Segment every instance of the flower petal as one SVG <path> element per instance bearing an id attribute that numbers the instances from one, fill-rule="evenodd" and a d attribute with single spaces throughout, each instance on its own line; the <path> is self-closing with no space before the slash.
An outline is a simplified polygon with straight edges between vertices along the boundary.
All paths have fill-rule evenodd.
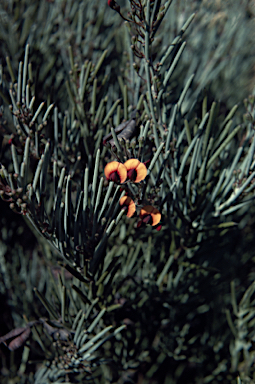
<path id="1" fill-rule="evenodd" d="M 143 180 L 144 180 L 147 175 L 147 169 L 144 163 L 142 163 L 137 159 L 128 159 L 124 164 L 126 167 L 128 172 L 129 171 L 134 169 L 136 172 L 136 177 L 134 181 L 135 182 L 137 183 Z"/>
<path id="2" fill-rule="evenodd" d="M 150 205 L 148 205 L 144 206 L 143 208 L 141 208 L 139 216 L 142 218 L 144 215 L 148 215 L 149 214 L 153 211 L 154 207 Z"/>
<path id="3" fill-rule="evenodd" d="M 152 219 L 152 224 L 150 225 L 154 226 L 158 224 L 160 222 L 161 218 L 161 214 L 157 209 L 150 205 L 147 205 L 142 208 L 140 212 L 139 217 L 142 219 L 147 216 L 150 215 Z"/>
<path id="4" fill-rule="evenodd" d="M 135 158 L 127 160 L 124 164 L 126 166 L 127 170 L 133 169 L 137 169 L 136 168 L 140 163 L 141 162 L 137 159 L 133 159 Z"/>
<path id="5" fill-rule="evenodd" d="M 116 161 L 114 161 L 107 164 L 104 170 L 105 175 L 108 180 L 110 179 L 110 176 L 111 174 L 116 172 L 119 177 L 121 185 L 123 183 L 124 183 L 127 177 L 127 170 L 124 164 L 120 163 Z"/>
<path id="6" fill-rule="evenodd" d="M 132 217 L 136 210 L 136 207 L 134 202 L 129 196 L 125 196 L 120 199 L 119 204 L 122 206 L 127 206 L 128 208 L 127 213 L 127 217 Z"/>
<path id="7" fill-rule="evenodd" d="M 147 175 L 147 169 L 144 163 L 140 163 L 136 169 L 137 173 L 137 177 L 135 181 L 137 183 L 145 179 Z"/>

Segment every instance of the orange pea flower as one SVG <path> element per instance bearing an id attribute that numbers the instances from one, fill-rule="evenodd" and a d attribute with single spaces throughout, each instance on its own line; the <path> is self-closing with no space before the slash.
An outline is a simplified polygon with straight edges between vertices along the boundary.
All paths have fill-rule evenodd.
<path id="1" fill-rule="evenodd" d="M 124 164 L 114 161 L 107 164 L 104 170 L 105 175 L 107 179 L 121 184 L 124 183 L 127 177 L 127 170 Z"/>
<path id="2" fill-rule="evenodd" d="M 127 217 L 132 217 L 136 210 L 136 207 L 134 202 L 130 197 L 126 196 L 125 196 L 120 199 L 119 204 L 125 209 L 127 209 Z"/>
<path id="3" fill-rule="evenodd" d="M 147 169 L 144 163 L 142 163 L 137 159 L 128 159 L 124 164 L 127 170 L 127 177 L 132 181 L 136 183 L 138 183 L 143 180 L 144 180 L 147 175 Z"/>
<path id="4" fill-rule="evenodd" d="M 155 226 L 160 222 L 161 218 L 161 214 L 157 209 L 150 205 L 145 205 L 141 210 L 139 216 L 141 220 L 138 222 L 137 227 L 139 227 L 143 224 L 149 224 L 153 226 Z"/>

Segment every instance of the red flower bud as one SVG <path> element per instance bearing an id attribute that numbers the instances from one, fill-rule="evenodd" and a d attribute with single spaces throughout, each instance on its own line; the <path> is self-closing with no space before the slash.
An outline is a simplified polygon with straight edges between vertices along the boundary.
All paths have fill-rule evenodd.
<path id="1" fill-rule="evenodd" d="M 115 0 L 108 0 L 108 6 L 114 10 L 119 13 L 119 14 L 123 19 L 123 20 L 127 21 L 131 21 L 127 19 L 121 14 L 120 9 L 120 7 Z"/>
<path id="2" fill-rule="evenodd" d="M 115 0 L 108 0 L 108 6 L 119 13 L 120 11 L 120 7 L 116 2 Z"/>

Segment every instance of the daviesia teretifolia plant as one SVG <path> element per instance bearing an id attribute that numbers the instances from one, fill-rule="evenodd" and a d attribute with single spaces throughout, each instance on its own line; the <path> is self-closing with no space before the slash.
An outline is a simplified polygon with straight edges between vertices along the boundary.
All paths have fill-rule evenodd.
<path id="1" fill-rule="evenodd" d="M 123 19 L 128 52 L 123 57 L 123 71 L 116 84 L 111 84 L 107 79 L 111 69 L 107 49 L 95 62 L 87 60 L 80 65 L 78 58 L 82 55 L 79 49 L 82 39 L 81 18 L 77 22 L 77 31 L 80 35 L 73 50 L 69 46 L 70 76 L 66 86 L 68 98 L 68 109 L 60 110 L 48 96 L 47 104 L 40 101 L 33 73 L 33 63 L 29 63 L 29 52 L 33 47 L 26 46 L 24 61 L 20 63 L 17 80 L 7 58 L 11 79 L 9 94 L 11 108 L 1 114 L 1 128 L 6 144 L 2 159 L 0 186 L 1 196 L 15 212 L 22 214 L 30 225 L 61 259 L 60 263 L 67 270 L 56 276 L 49 272 L 44 295 L 35 287 L 35 293 L 48 313 L 17 327 L 0 338 L 12 351 L 26 344 L 25 362 L 32 359 L 36 341 L 36 353 L 41 354 L 43 362 L 36 374 L 35 383 L 89 380 L 95 383 L 113 382 L 124 383 L 128 379 L 161 382 L 169 378 L 177 383 L 181 360 L 187 369 L 197 353 L 197 361 L 203 362 L 206 372 L 217 372 L 216 367 L 223 357 L 218 355 L 213 362 L 210 353 L 206 354 L 196 333 L 203 321 L 200 314 L 211 310 L 202 300 L 199 277 L 207 277 L 208 286 L 202 293 L 213 291 L 212 285 L 220 279 L 220 265 L 206 257 L 213 241 L 220 243 L 228 229 L 236 226 L 239 211 L 244 216 L 254 198 L 254 104 L 252 96 L 246 103 L 248 119 L 235 126 L 236 105 L 226 116 L 218 115 L 216 102 L 209 105 L 206 97 L 194 105 L 185 101 L 192 92 L 193 74 L 183 86 L 180 96 L 175 94 L 172 78 L 186 44 L 184 36 L 195 15 L 190 16 L 169 46 L 160 46 L 161 36 L 171 1 L 129 1 L 130 12 L 113 1 L 109 0 L 107 5 Z M 161 365 L 164 361 L 170 367 L 162 372 Z M 209 334 L 209 326 L 204 331 L 204 335 Z"/>

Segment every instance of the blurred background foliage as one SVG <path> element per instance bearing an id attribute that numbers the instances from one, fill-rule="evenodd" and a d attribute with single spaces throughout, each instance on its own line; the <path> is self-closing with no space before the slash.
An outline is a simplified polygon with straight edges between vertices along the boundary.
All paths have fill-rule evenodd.
<path id="1" fill-rule="evenodd" d="M 1 343 L 1 382 L 41 383 L 90 381 L 97 383 L 220 383 L 255 383 L 254 360 L 254 209 L 252 204 L 229 217 L 236 223 L 232 229 L 210 227 L 206 240 L 198 247 L 192 246 L 195 236 L 187 224 L 181 236 L 173 236 L 172 219 L 166 218 L 159 233 L 146 228 L 138 232 L 134 226 L 134 220 L 123 218 L 113 231 L 104 254 L 107 261 L 96 278 L 84 288 L 83 282 L 60 266 L 63 261 L 53 249 L 24 222 L 24 218 L 12 212 L 6 202 L 1 201 L 0 269 L 1 325 L 1 336 L 32 321 L 46 318 L 32 327 L 33 338 L 29 338 L 27 345 L 11 351 Z M 44 100 L 48 106 L 52 103 L 58 107 L 59 114 L 70 116 L 75 103 L 72 97 L 75 69 L 79 70 L 87 59 L 96 64 L 104 53 L 105 59 L 97 74 L 98 81 L 97 100 L 101 100 L 107 94 L 104 111 L 108 112 L 116 100 L 123 98 L 122 83 L 129 85 L 133 62 L 129 35 L 124 21 L 104 1 L 44 0 L 31 2 L 27 0 L 3 0 L 0 4 L 0 55 L 1 61 L 0 94 L 4 115 L 1 127 L 9 126 L 9 133 L 2 132 L 1 162 L 9 171 L 12 162 L 8 143 L 9 135 L 15 131 L 12 116 L 8 106 L 12 103 L 9 91 L 10 83 L 18 78 L 19 61 L 23 61 L 25 45 L 29 43 L 29 58 L 33 71 L 31 87 L 35 96 L 34 111 Z M 195 76 L 182 106 L 182 114 L 195 124 L 196 119 L 202 119 L 202 102 L 206 94 L 209 107 L 213 100 L 219 102 L 219 119 L 215 124 L 216 128 L 237 102 L 239 107 L 234 118 L 235 124 L 242 123 L 245 110 L 243 99 L 254 91 L 254 56 L 255 10 L 253 1 L 199 1 L 174 0 L 154 40 L 152 55 L 160 58 L 192 13 L 197 13 L 185 36 L 187 45 L 172 77 L 168 98 L 168 106 L 177 102 L 185 84 L 194 72 Z M 127 329 L 104 341 L 91 363 L 84 364 L 81 357 L 96 341 L 92 338 L 111 325 L 116 329 L 124 324 Z M 82 351 L 82 330 L 87 330 L 104 308 L 108 310 L 88 334 L 92 344 Z M 119 1 L 123 15 L 127 15 L 128 1 Z M 236 151 L 242 138 L 241 133 L 228 154 Z M 49 125 L 47 135 L 52 138 L 53 125 Z M 52 305 L 52 312 L 48 310 L 43 297 Z M 111 263 L 110 275 L 103 275 Z M 130 104 L 135 104 L 135 97 L 132 101 L 129 87 Z M 189 259 L 185 246 L 191 250 Z M 81 168 L 86 166 L 86 161 L 82 160 Z M 111 158 L 106 154 L 104 163 Z M 69 362 L 70 354 L 76 357 Z"/>

